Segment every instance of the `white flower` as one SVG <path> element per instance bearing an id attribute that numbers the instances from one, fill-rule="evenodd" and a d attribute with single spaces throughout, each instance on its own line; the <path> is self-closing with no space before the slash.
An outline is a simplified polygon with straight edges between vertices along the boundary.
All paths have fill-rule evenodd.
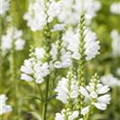
<path id="1" fill-rule="evenodd" d="M 120 35 L 117 30 L 113 30 L 111 33 L 112 42 L 113 56 L 116 57 L 116 56 L 120 56 Z"/>
<path id="2" fill-rule="evenodd" d="M 23 50 L 25 44 L 25 40 L 24 40 L 21 38 L 23 34 L 22 30 L 17 30 L 17 28 L 13 27 L 9 27 L 6 32 L 6 35 L 3 35 L 2 38 L 2 45 L 3 55 L 4 55 L 9 51 L 11 50 L 13 41 L 14 39 L 15 50 L 19 51 L 22 50 Z"/>
<path id="3" fill-rule="evenodd" d="M 12 111 L 12 107 L 10 105 L 6 105 L 6 102 L 7 98 L 5 94 L 1 94 L 0 97 L 0 115 L 4 114 L 8 112 Z"/>
<path id="4" fill-rule="evenodd" d="M 9 0 L 0 0 L 0 15 L 4 15 L 9 9 Z"/>
<path id="5" fill-rule="evenodd" d="M 29 82 L 33 81 L 33 78 L 30 76 L 26 74 L 21 74 L 21 79 L 26 81 Z"/>
<path id="6" fill-rule="evenodd" d="M 99 94 L 103 94 L 109 91 L 110 89 L 108 85 L 104 86 L 98 87 L 97 92 Z"/>
<path id="7" fill-rule="evenodd" d="M 32 74 L 33 72 L 32 68 L 28 66 L 22 66 L 21 69 L 21 71 L 25 73 L 26 74 Z M 24 60 L 27 62 L 30 62 L 26 60 Z"/>
<path id="8" fill-rule="evenodd" d="M 104 103 L 98 102 L 100 103 L 96 103 L 94 104 L 96 108 L 100 109 L 101 110 L 106 110 L 107 106 L 105 103 Z"/>
<path id="9" fill-rule="evenodd" d="M 115 77 L 111 74 L 106 75 L 101 77 L 101 82 L 106 85 L 109 85 L 111 87 L 120 86 L 120 80 L 119 82 L 118 78 Z"/>
<path id="10" fill-rule="evenodd" d="M 120 14 L 120 2 L 115 2 L 113 3 L 112 3 L 110 7 L 110 11 L 114 14 Z"/>
<path id="11" fill-rule="evenodd" d="M 73 112 L 68 118 L 68 120 L 75 120 L 75 118 L 77 118 L 79 114 L 79 112 L 77 111 L 73 111 Z"/>
<path id="12" fill-rule="evenodd" d="M 83 96 L 88 97 L 89 97 L 89 94 L 85 88 L 81 86 L 80 88 L 80 92 Z"/>
<path id="13" fill-rule="evenodd" d="M 67 102 L 69 98 L 70 95 L 71 99 L 76 99 L 78 95 L 78 92 L 76 91 L 78 91 L 76 79 L 75 81 L 74 77 L 71 81 L 66 78 L 62 78 L 59 82 L 56 89 L 55 88 L 55 92 L 57 92 L 57 99 L 58 99 L 64 103 L 64 104 L 67 103 Z M 71 86 L 67 86 L 69 85 L 69 82 L 71 82 Z M 70 87 L 71 90 L 69 91 L 68 87 Z"/>
<path id="14" fill-rule="evenodd" d="M 110 100 L 110 95 L 108 94 L 101 96 L 97 98 L 98 102 L 100 102 L 109 104 Z"/>
<path id="15" fill-rule="evenodd" d="M 89 111 L 89 106 L 86 107 L 81 110 L 81 113 L 84 117 Z"/>

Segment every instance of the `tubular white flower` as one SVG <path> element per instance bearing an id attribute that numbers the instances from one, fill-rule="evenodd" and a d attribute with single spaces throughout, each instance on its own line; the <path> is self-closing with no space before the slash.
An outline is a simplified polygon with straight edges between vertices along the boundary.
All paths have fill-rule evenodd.
<path id="1" fill-rule="evenodd" d="M 21 74 L 21 79 L 26 81 L 29 82 L 33 81 L 33 78 L 30 76 L 26 74 Z"/>
<path id="2" fill-rule="evenodd" d="M 97 89 L 97 93 L 100 94 L 104 94 L 110 90 L 109 86 L 107 84 L 106 86 L 102 86 Z"/>
<path id="3" fill-rule="evenodd" d="M 85 88 L 81 86 L 80 88 L 80 92 L 83 96 L 88 97 L 89 97 L 89 93 L 88 92 Z"/>
<path id="4" fill-rule="evenodd" d="M 98 102 L 100 102 L 104 103 L 109 104 L 110 100 L 110 96 L 111 95 L 107 94 L 102 96 L 97 98 Z"/>
<path id="5" fill-rule="evenodd" d="M 32 68 L 28 66 L 23 66 L 20 68 L 22 69 L 20 70 L 26 74 L 32 74 L 33 72 Z"/>
<path id="6" fill-rule="evenodd" d="M 8 112 L 11 112 L 12 111 L 12 107 L 10 105 L 6 105 L 6 102 L 7 98 L 5 94 L 1 94 L 0 97 L 0 115 L 2 115 Z"/>
<path id="7" fill-rule="evenodd" d="M 3 55 L 5 55 L 12 47 L 12 43 L 14 39 L 15 42 L 15 50 L 19 51 L 22 50 L 23 50 L 25 44 L 25 40 L 21 38 L 23 34 L 22 30 L 17 30 L 17 28 L 16 28 L 12 26 L 13 27 L 9 27 L 6 32 L 6 35 L 3 35 L 2 38 L 2 45 Z"/>
<path id="8" fill-rule="evenodd" d="M 5 14 L 9 9 L 9 4 L 10 0 L 0 0 L 0 17 L 1 15 L 5 15 Z"/>
<path id="9" fill-rule="evenodd" d="M 101 110 L 106 110 L 107 106 L 105 103 L 99 103 L 101 102 L 97 103 L 94 104 L 96 108 L 97 108 Z"/>

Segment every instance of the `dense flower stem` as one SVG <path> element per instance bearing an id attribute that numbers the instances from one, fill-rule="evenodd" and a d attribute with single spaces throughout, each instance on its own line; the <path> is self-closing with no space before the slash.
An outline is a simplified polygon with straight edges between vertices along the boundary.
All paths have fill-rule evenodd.
<path id="1" fill-rule="evenodd" d="M 46 27 L 44 35 L 46 39 L 46 54 L 47 52 L 46 60 L 49 61 L 50 61 L 51 57 L 49 51 L 50 53 L 51 45 L 51 41 L 50 43 L 51 38 L 50 27 L 48 23 L 47 25 L 47 29 Z M 46 117 L 47 113 L 48 100 L 49 96 L 49 83 L 50 75 L 48 75 L 47 79 L 46 77 L 46 82 L 45 91 L 46 89 L 45 95 L 45 99 L 43 105 L 43 117 L 42 115 L 43 119 L 44 120 L 48 119 L 46 118 L 47 116 Z"/>
<path id="2" fill-rule="evenodd" d="M 84 47 L 85 43 L 84 39 L 85 35 L 84 37 L 85 22 L 84 13 L 82 13 L 80 17 L 79 29 L 80 39 L 79 51 L 80 55 L 80 60 L 77 62 L 79 62 L 78 65 L 79 63 L 78 72 L 78 80 L 79 86 L 84 86 L 85 82 L 85 61 L 86 63 L 85 56 L 85 48 Z M 83 102 L 82 99 L 82 95 L 79 95 L 78 100 L 79 104 L 79 108 L 78 106 L 79 111 L 81 111 L 83 104 L 82 106 Z"/>
<path id="3" fill-rule="evenodd" d="M 85 51 L 84 44 L 85 46 L 84 36 L 85 38 L 84 34 L 85 22 L 84 18 L 84 14 L 82 14 L 80 18 L 79 30 L 80 38 L 80 43 L 79 47 L 80 59 L 78 65 L 79 63 L 78 74 L 78 78 L 80 86 L 83 86 L 85 82 L 85 61 L 86 63 L 85 56 Z"/>

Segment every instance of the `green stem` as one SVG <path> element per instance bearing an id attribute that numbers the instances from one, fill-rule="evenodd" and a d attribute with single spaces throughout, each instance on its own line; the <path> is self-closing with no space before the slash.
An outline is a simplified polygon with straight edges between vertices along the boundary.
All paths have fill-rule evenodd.
<path id="1" fill-rule="evenodd" d="M 43 120 L 47 120 L 46 115 L 47 117 L 47 112 L 48 100 L 49 88 L 49 76 L 47 77 L 48 79 L 46 81 L 46 87 L 45 100 L 43 106 Z"/>
<path id="2" fill-rule="evenodd" d="M 44 35 L 46 39 L 45 46 L 46 44 L 46 49 L 45 47 L 47 55 L 46 57 L 46 61 L 48 61 L 48 64 L 51 59 L 50 51 L 51 49 L 51 37 L 50 26 L 51 25 L 47 24 L 47 28 L 45 30 Z M 46 79 L 46 84 L 45 91 L 46 89 L 45 95 L 45 99 L 43 105 L 43 117 L 42 115 L 43 119 L 44 120 L 48 119 L 46 118 L 47 116 L 47 108 L 48 104 L 49 100 L 48 102 L 49 94 L 49 83 L 50 85 L 49 81 L 51 76 L 49 74 Z"/>

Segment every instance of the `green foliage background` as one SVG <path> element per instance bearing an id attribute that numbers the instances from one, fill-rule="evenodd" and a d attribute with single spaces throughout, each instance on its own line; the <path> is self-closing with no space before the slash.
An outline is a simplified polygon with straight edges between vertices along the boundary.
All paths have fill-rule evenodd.
<path id="1" fill-rule="evenodd" d="M 35 98 L 35 96 L 39 96 L 39 92 L 37 88 L 35 83 L 28 83 L 20 80 L 20 67 L 25 59 L 27 59 L 29 55 L 29 51 L 30 47 L 31 44 L 35 44 L 37 46 L 41 46 L 43 40 L 41 32 L 37 32 L 33 33 L 31 32 L 30 28 L 27 27 L 26 23 L 27 22 L 23 20 L 23 16 L 27 9 L 28 5 L 28 1 L 26 0 L 11 0 L 11 7 L 10 11 L 6 14 L 10 15 L 9 14 L 14 18 L 13 20 L 13 24 L 24 31 L 24 35 L 23 37 L 26 41 L 26 45 L 24 50 L 19 52 L 15 52 L 15 64 L 16 76 L 17 76 L 15 81 L 11 81 L 10 76 L 11 78 L 10 71 L 10 62 L 11 58 L 10 54 L 7 54 L 3 59 L 3 68 L 2 72 L 3 74 L 3 78 L 0 82 L 0 92 L 2 93 L 4 92 L 9 98 L 8 103 L 12 105 L 13 109 L 14 110 L 10 113 L 9 113 L 4 116 L 4 120 L 37 120 L 37 118 L 41 113 L 42 109 L 42 105 L 39 100 Z M 97 71 L 100 76 L 101 76 L 107 73 L 113 73 L 116 77 L 120 78 L 116 73 L 116 69 L 120 67 L 120 57 L 117 57 L 113 58 L 111 54 L 112 52 L 110 33 L 113 29 L 117 29 L 120 33 L 120 15 L 115 15 L 111 13 L 110 12 L 110 4 L 116 0 L 98 0 L 100 1 L 102 5 L 102 9 L 98 12 L 97 16 L 93 20 L 92 24 L 90 26 L 97 34 L 98 38 L 100 41 L 101 46 L 100 55 L 97 56 L 97 58 L 88 63 L 88 66 L 86 75 L 88 78 L 92 75 Z M 114 87 L 116 88 L 111 89 L 111 93 L 112 99 L 111 103 L 106 111 L 104 112 L 97 111 L 97 112 L 98 113 L 93 115 L 90 120 L 120 120 L 120 88 L 118 87 Z M 56 112 L 61 110 L 62 106 L 62 104 L 57 100 L 51 100 L 50 103 L 48 110 L 48 120 L 53 120 L 54 115 Z M 1 21 L 0 26 L 2 29 L 2 34 L 4 34 L 6 30 L 7 26 L 8 26 L 12 23 L 8 23 L 1 18 L 0 17 Z M 65 72 L 63 71 L 58 71 L 61 72 Z M 43 87 L 45 86 L 40 86 Z"/>

